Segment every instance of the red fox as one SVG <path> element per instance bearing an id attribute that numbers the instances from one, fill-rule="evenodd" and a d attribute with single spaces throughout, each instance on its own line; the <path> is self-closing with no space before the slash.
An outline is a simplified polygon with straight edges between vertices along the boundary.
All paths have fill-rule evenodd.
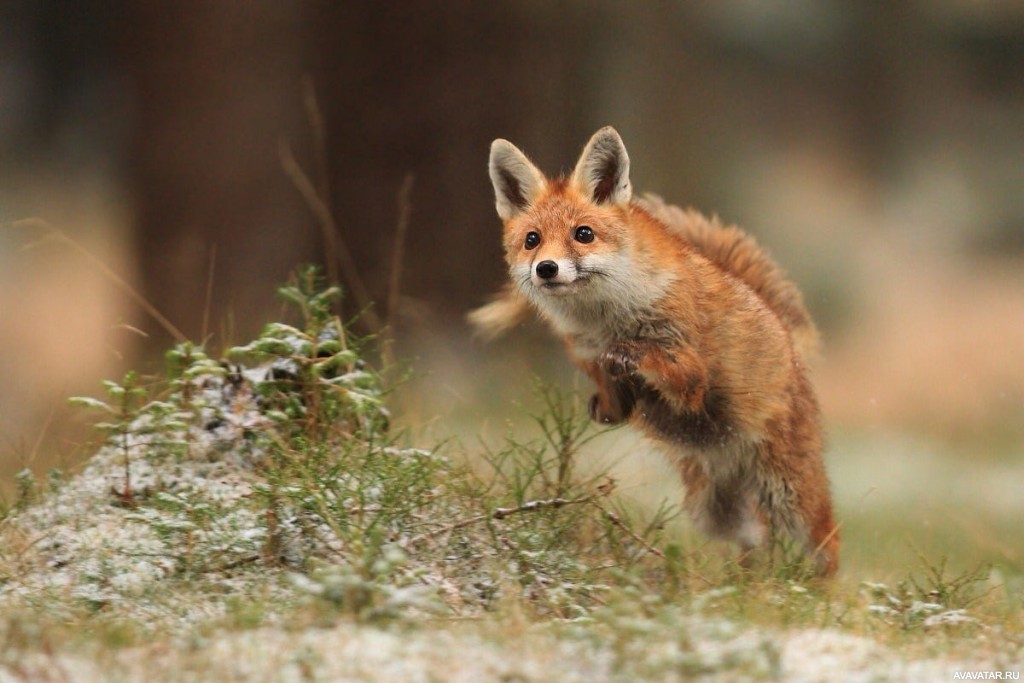
<path id="1" fill-rule="evenodd" d="M 837 572 L 839 541 L 823 459 L 819 407 L 808 376 L 808 363 L 816 353 L 818 334 L 797 288 L 748 234 L 665 203 L 653 194 L 634 198 L 629 175 L 630 161 L 621 138 L 612 127 L 604 127 L 591 138 L 569 178 L 547 179 L 520 150 L 504 139 L 492 142 L 488 171 L 495 190 L 497 211 L 504 224 L 504 247 L 511 283 L 493 302 L 469 314 L 472 322 L 485 334 L 496 335 L 517 323 L 533 307 L 565 341 L 573 360 L 594 380 L 597 390 L 589 402 L 590 417 L 603 425 L 628 421 L 665 446 L 680 470 L 685 490 L 684 505 L 698 527 L 710 536 L 737 542 L 744 564 L 774 529 L 791 535 L 804 544 L 821 576 Z"/>

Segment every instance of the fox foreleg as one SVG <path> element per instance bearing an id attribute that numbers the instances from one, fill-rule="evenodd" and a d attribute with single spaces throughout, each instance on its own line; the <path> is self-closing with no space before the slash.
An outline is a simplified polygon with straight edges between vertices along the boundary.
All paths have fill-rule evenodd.
<path id="1" fill-rule="evenodd" d="M 634 387 L 635 383 L 632 378 L 612 379 L 599 362 L 589 362 L 584 364 L 583 368 L 595 383 L 597 391 L 590 399 L 588 406 L 590 418 L 596 422 L 606 425 L 614 425 L 628 420 L 634 411 L 636 400 Z"/>
<path id="2" fill-rule="evenodd" d="M 620 382 L 629 381 L 631 377 L 638 377 L 661 394 L 668 401 L 684 411 L 698 411 L 702 409 L 708 389 L 708 373 L 706 365 L 694 348 L 684 344 L 669 347 L 642 339 L 616 343 L 599 357 L 598 363 L 611 379 Z"/>

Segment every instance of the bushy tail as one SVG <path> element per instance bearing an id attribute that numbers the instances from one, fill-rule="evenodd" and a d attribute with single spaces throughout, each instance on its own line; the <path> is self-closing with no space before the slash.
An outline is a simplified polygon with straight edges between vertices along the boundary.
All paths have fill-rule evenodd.
<path id="1" fill-rule="evenodd" d="M 646 194 L 637 201 L 639 206 L 664 224 L 669 231 L 691 244 L 718 267 L 739 279 L 751 288 L 780 319 L 783 324 L 790 332 L 797 351 L 804 360 L 809 362 L 815 359 L 818 351 L 819 335 L 796 285 L 786 277 L 786 273 L 772 260 L 753 238 L 735 226 L 723 226 L 717 218 L 709 219 L 694 210 L 684 210 L 666 203 L 656 195 Z"/>
<path id="2" fill-rule="evenodd" d="M 499 337 L 521 322 L 528 314 L 530 310 L 528 302 L 512 286 L 506 286 L 487 304 L 470 312 L 467 318 L 478 336 L 489 341 Z"/>

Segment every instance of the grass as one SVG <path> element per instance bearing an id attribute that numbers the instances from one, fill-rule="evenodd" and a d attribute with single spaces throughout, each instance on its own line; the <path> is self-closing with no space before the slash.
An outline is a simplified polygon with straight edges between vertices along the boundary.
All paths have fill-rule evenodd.
<path id="1" fill-rule="evenodd" d="M 846 574 L 834 583 L 817 583 L 793 548 L 782 542 L 750 572 L 712 543 L 683 531 L 672 506 L 630 503 L 620 476 L 584 460 L 610 433 L 593 429 L 579 400 L 540 384 L 526 413 L 530 425 L 493 444 L 468 447 L 454 442 L 412 448 L 386 408 L 389 387 L 364 360 L 374 340 L 358 338 L 332 311 L 338 292 L 305 268 L 279 292 L 297 311 L 297 320 L 269 324 L 260 338 L 227 351 L 223 362 L 185 341 L 170 351 L 165 376 L 105 383 L 106 398 L 75 401 L 101 415 L 102 446 L 79 473 L 54 472 L 44 481 L 20 474 L 16 493 L 0 510 L 0 673 L 30 679 L 73 668 L 82 679 L 192 680 L 209 670 L 226 680 L 277 680 L 275 665 L 299 681 L 348 676 L 374 681 L 429 676 L 441 680 L 657 680 L 701 676 L 771 680 L 797 673 L 811 680 L 835 657 L 882 680 L 901 680 L 911 666 L 919 679 L 965 666 L 1019 669 L 1024 658 L 1023 579 L 1012 548 L 979 565 L 917 549 L 903 568 L 884 577 Z M 905 531 L 881 514 L 859 517 L 844 528 L 848 552 L 861 553 L 872 528 L 900 538 Z M 938 547 L 965 543 L 956 533 Z M 346 657 L 338 656 L 337 642 L 349 643 Z"/>

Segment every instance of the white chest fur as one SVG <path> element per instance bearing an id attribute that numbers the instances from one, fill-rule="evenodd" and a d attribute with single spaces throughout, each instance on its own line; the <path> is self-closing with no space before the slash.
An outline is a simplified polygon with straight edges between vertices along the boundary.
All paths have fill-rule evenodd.
<path id="1" fill-rule="evenodd" d="M 646 323 L 658 317 L 659 301 L 666 296 L 674 279 L 670 273 L 650 273 L 638 268 L 627 254 L 594 254 L 582 257 L 577 268 L 578 280 L 567 292 L 550 294 L 540 289 L 528 278 L 513 272 L 513 280 L 521 284 L 521 289 L 557 333 L 572 340 L 577 357 L 591 360 L 616 342 L 641 336 Z"/>

